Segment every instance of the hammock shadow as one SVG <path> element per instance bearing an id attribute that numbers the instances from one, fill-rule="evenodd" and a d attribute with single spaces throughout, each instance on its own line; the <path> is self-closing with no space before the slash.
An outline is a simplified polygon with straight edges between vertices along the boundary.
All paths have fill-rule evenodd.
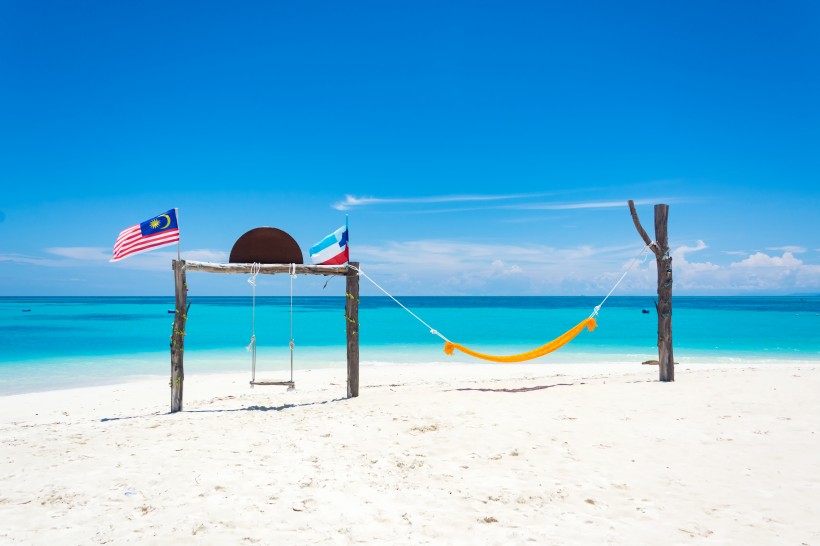
<path id="1" fill-rule="evenodd" d="M 575 386 L 575 383 L 556 383 L 558 384 L 546 385 L 542 385 L 530 387 L 508 388 L 465 388 L 451 389 L 455 391 L 467 391 L 490 392 L 518 393 L 529 392 L 563 386 L 565 387 L 570 386 Z M 582 381 L 579 385 L 585 385 Z"/>

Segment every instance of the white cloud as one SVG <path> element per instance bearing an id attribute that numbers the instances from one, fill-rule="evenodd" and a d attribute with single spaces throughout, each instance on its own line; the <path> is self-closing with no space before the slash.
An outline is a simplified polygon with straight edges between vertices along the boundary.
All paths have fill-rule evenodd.
<path id="1" fill-rule="evenodd" d="M 710 262 L 688 262 L 686 255 L 704 250 L 709 247 L 701 240 L 698 240 L 695 247 L 683 245 L 673 250 L 671 254 L 673 259 L 673 267 L 677 266 L 681 268 L 685 275 L 700 273 L 707 271 L 714 271 L 720 269 L 720 267 Z"/>
<path id="2" fill-rule="evenodd" d="M 781 256 L 770 256 L 761 252 L 757 252 L 738 262 L 731 264 L 731 267 L 744 268 L 778 268 L 787 269 L 800 267 L 804 262 L 794 257 L 791 252 L 786 252 Z"/>
<path id="3" fill-rule="evenodd" d="M 351 195 L 346 195 L 344 200 L 334 204 L 333 208 L 342 211 L 364 206 L 394 204 L 415 204 L 477 202 L 499 201 L 546 196 L 549 193 L 533 193 L 527 194 L 485 195 L 461 195 L 400 198 L 358 197 Z"/>
<path id="4" fill-rule="evenodd" d="M 345 200 L 335 203 L 332 208 L 343 211 L 359 207 L 378 205 L 401 204 L 467 203 L 505 201 L 543 197 L 555 194 L 547 193 L 484 195 L 466 195 L 434 196 L 402 198 L 358 197 L 351 195 L 346 195 Z M 539 203 L 501 204 L 484 208 L 516 210 L 566 210 L 611 208 L 626 207 L 627 199 L 615 201 L 592 201 L 561 203 L 543 202 Z M 635 200 L 636 206 L 647 205 L 660 202 L 671 203 L 674 199 L 662 198 Z M 445 209 L 425 212 L 445 213 L 463 209 Z"/>
<path id="5" fill-rule="evenodd" d="M 109 261 L 111 256 L 110 249 L 97 247 L 53 247 L 44 249 L 44 253 L 57 257 L 14 254 L 0 254 L 0 262 L 5 262 L 43 267 L 58 268 L 79 267 L 102 264 L 109 267 Z M 170 268 L 170 262 L 178 257 L 176 251 L 169 251 L 157 250 L 151 252 L 135 255 L 110 265 L 127 269 L 150 270 L 165 270 Z M 189 260 L 206 261 L 226 261 L 228 257 L 226 252 L 206 249 L 198 249 L 184 252 L 182 257 Z"/>
<path id="6" fill-rule="evenodd" d="M 110 259 L 110 249 L 97 247 L 55 247 L 43 249 L 47 253 L 73 260 L 85 261 L 106 262 Z"/>
<path id="7" fill-rule="evenodd" d="M 557 247 L 539 244 L 486 244 L 469 241 L 438 239 L 388 242 L 380 245 L 355 245 L 354 258 L 363 264 L 363 269 L 393 294 L 470 295 L 494 294 L 531 295 L 605 295 L 626 270 L 631 269 L 613 295 L 655 294 L 657 279 L 654 256 L 650 253 L 644 261 L 633 259 L 640 249 L 634 245 Z M 712 253 L 713 260 L 698 259 L 710 246 L 699 240 L 691 244 L 679 245 L 671 251 L 675 294 L 706 294 L 783 293 L 820 291 L 820 265 L 807 264 L 789 251 Z M 51 247 L 40 255 L 0 254 L 0 262 L 50 268 L 76 268 L 86 267 L 139 270 L 169 271 L 171 261 L 176 258 L 176 249 L 159 250 L 131 257 L 109 265 L 110 249 L 96 247 Z M 209 249 L 194 249 L 183 253 L 183 259 L 213 262 L 227 262 L 227 252 Z"/>
<path id="8" fill-rule="evenodd" d="M 24 255 L 15 253 L 9 254 L 0 254 L 0 262 L 7 262 L 17 264 L 33 265 L 47 267 L 60 267 L 66 260 L 61 260 L 41 257 Z"/>
<path id="9" fill-rule="evenodd" d="M 781 247 L 769 247 L 765 250 L 773 251 L 777 251 L 788 252 L 794 254 L 804 253 L 808 250 L 801 246 L 796 246 L 789 245 Z"/>
<path id="10" fill-rule="evenodd" d="M 616 201 L 593 201 L 569 203 L 537 203 L 514 205 L 505 206 L 504 208 L 523 210 L 566 210 L 587 209 L 608 208 L 627 207 L 627 199 Z M 654 198 L 652 199 L 633 200 L 636 206 L 646 205 L 660 202 L 667 203 L 673 202 L 673 200 L 666 198 Z"/>
<path id="11" fill-rule="evenodd" d="M 387 289 L 396 294 L 438 294 L 445 295 L 478 294 L 603 295 L 609 291 L 628 268 L 632 267 L 614 294 L 655 294 L 657 278 L 654 256 L 650 253 L 646 259 L 635 262 L 636 247 L 632 246 L 600 248 L 585 246 L 562 248 L 540 245 L 481 244 L 449 240 L 418 240 L 387 243 L 381 246 L 355 246 L 356 259 Z M 710 247 L 700 239 L 693 244 L 677 246 L 671 251 L 675 294 L 706 294 L 783 293 L 820 290 L 820 266 L 806 264 L 787 251 L 781 254 L 743 253 L 731 261 L 718 263 L 696 257 Z"/>
<path id="12" fill-rule="evenodd" d="M 743 258 L 725 265 L 719 265 L 708 262 L 688 262 L 686 255 L 703 250 L 708 247 L 701 241 L 695 247 L 681 246 L 673 252 L 673 275 L 676 288 L 692 293 L 716 292 L 726 294 L 749 293 L 784 293 L 809 290 L 820 290 L 820 266 L 809 265 L 794 256 L 792 252 L 785 251 L 780 255 L 772 255 L 761 252 L 743 253 Z M 786 248 L 794 249 L 794 247 L 778 247 L 781 251 Z"/>
<path id="13" fill-rule="evenodd" d="M 583 246 L 567 248 L 559 248 L 542 245 L 479 244 L 470 242 L 446 240 L 419 240 L 387 243 L 381 246 L 355 246 L 356 259 L 361 261 L 366 270 L 394 285 L 395 293 L 456 294 L 496 293 L 501 294 L 591 294 L 604 293 L 609 290 L 636 253 L 636 246 L 600 247 Z"/>

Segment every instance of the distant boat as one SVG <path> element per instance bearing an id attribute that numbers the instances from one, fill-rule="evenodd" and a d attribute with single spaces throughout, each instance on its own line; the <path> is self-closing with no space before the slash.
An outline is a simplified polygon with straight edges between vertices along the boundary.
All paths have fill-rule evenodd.
<path id="1" fill-rule="evenodd" d="M 167 313 L 171 314 L 175 313 L 175 310 L 168 310 Z"/>
<path id="2" fill-rule="evenodd" d="M 650 311 L 646 309 L 642 309 L 642 313 L 645 314 L 649 314 L 650 312 Z"/>
<path id="3" fill-rule="evenodd" d="M 22 312 L 29 312 L 32 310 L 30 309 L 22 309 Z"/>

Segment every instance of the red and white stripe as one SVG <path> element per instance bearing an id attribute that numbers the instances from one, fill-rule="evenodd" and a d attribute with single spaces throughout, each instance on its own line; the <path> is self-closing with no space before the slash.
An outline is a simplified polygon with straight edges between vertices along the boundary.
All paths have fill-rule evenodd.
<path id="1" fill-rule="evenodd" d="M 329 248 L 322 252 L 323 256 L 316 255 L 311 257 L 317 265 L 339 265 L 347 263 L 349 260 L 349 248 L 346 244 L 342 250 L 337 246 L 335 248 Z M 333 255 L 330 251 L 335 251 L 339 253 Z"/>
<path id="2" fill-rule="evenodd" d="M 122 231 L 118 237 L 115 243 L 111 262 L 116 262 L 126 257 L 173 244 L 179 241 L 179 229 L 175 228 L 142 237 L 140 225 L 138 224 Z"/>

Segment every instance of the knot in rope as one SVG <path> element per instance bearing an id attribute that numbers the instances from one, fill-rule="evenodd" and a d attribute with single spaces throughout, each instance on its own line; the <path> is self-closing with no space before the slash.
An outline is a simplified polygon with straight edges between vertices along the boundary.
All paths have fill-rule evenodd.
<path id="1" fill-rule="evenodd" d="M 251 275 L 247 282 L 254 287 L 256 286 L 256 278 L 259 273 L 261 268 L 261 264 L 254 262 L 251 266 L 251 272 L 250 270 Z"/>

